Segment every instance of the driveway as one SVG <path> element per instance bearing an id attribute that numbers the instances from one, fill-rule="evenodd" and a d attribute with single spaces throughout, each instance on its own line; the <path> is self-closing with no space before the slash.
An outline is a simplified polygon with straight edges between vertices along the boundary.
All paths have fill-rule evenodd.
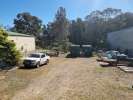
<path id="1" fill-rule="evenodd" d="M 38 69 L 32 69 L 27 71 L 26 69 L 17 69 L 22 73 L 27 73 L 22 77 L 25 78 L 27 74 L 27 76 L 26 80 L 28 80 L 28 83 L 23 88 L 16 90 L 12 96 L 11 100 L 133 100 L 133 91 L 131 87 L 132 86 L 133 78 L 133 74 L 131 74 L 125 73 L 116 68 L 111 67 L 107 68 L 100 67 L 98 63 L 97 64 L 96 59 L 95 57 L 91 58 L 73 58 L 75 59 L 67 58 L 60 57 L 58 58 L 52 58 L 50 64 L 42 67 Z"/>

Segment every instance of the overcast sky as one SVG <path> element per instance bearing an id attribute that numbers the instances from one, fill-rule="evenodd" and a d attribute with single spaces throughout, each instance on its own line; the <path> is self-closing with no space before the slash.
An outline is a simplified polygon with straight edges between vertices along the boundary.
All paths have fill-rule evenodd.
<path id="1" fill-rule="evenodd" d="M 62 6 L 66 8 L 67 13 L 67 17 L 70 19 L 74 19 L 78 17 L 84 18 L 84 17 L 92 11 L 97 10 L 102 10 L 109 7 L 122 9 L 124 11 L 128 11 L 133 12 L 133 0 L 1 0 L 0 13 L 0 24 L 7 25 L 11 25 L 13 24 L 13 20 L 17 14 L 17 13 L 24 12 L 29 12 L 33 15 L 37 16 L 41 19 L 42 19 L 44 24 L 46 24 L 50 21 L 52 21 L 56 12 L 58 7 Z"/>

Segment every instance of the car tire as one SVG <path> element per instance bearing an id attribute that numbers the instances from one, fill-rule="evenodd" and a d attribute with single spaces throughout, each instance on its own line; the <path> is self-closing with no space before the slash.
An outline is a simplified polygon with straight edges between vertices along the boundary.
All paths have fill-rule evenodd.
<path id="1" fill-rule="evenodd" d="M 39 61 L 36 65 L 36 68 L 39 68 L 40 67 L 40 63 Z"/>
<path id="2" fill-rule="evenodd" d="M 49 63 L 49 60 L 47 58 L 46 65 Z"/>

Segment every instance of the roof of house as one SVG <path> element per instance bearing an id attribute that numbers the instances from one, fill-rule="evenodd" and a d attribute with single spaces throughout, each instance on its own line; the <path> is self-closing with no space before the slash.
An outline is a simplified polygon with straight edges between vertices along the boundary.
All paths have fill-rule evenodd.
<path id="1" fill-rule="evenodd" d="M 28 37 L 34 37 L 32 35 L 28 35 L 20 33 L 15 32 L 11 32 L 7 31 L 7 34 L 10 36 L 15 36 Z"/>

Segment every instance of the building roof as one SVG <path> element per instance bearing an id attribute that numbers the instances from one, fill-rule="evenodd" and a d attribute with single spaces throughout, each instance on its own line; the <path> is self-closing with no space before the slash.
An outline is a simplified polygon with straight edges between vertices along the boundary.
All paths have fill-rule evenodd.
<path id="1" fill-rule="evenodd" d="M 14 32 L 12 32 L 6 31 L 9 36 L 15 36 L 28 37 L 33 37 L 33 36 L 20 33 Z"/>

